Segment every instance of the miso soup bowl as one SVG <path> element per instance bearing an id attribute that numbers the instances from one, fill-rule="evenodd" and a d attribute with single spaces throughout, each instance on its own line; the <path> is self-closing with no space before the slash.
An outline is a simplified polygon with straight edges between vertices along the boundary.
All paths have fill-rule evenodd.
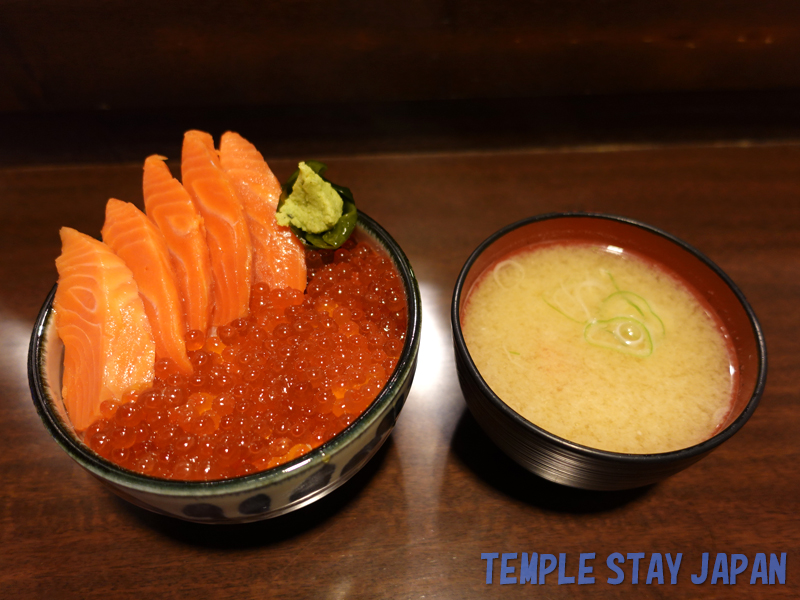
<path id="1" fill-rule="evenodd" d="M 57 335 L 53 309 L 54 287 L 47 298 L 35 324 L 29 350 L 28 370 L 33 402 L 48 432 L 72 459 L 117 495 L 145 509 L 184 520 L 203 523 L 244 523 L 278 516 L 305 506 L 325 496 L 343 484 L 362 468 L 384 443 L 392 430 L 410 389 L 416 367 L 420 336 L 421 306 L 417 281 L 406 256 L 389 234 L 372 219 L 359 213 L 358 229 L 372 239 L 390 255 L 402 279 L 408 304 L 408 322 L 404 347 L 394 373 L 372 404 L 346 429 L 323 445 L 292 461 L 268 470 L 242 477 L 206 482 L 184 482 L 155 478 L 127 470 L 101 457 L 85 446 L 70 424 L 60 395 L 63 345 Z"/>
<path id="2" fill-rule="evenodd" d="M 615 490 L 635 488 L 659 481 L 688 467 L 705 456 L 736 433 L 752 415 L 764 390 L 767 371 L 767 354 L 763 334 L 757 318 L 743 295 L 727 275 L 709 259 L 688 244 L 661 230 L 627 218 L 599 214 L 559 213 L 536 216 L 512 224 L 496 232 L 476 248 L 462 268 L 455 287 L 451 308 L 451 318 L 458 378 L 469 410 L 490 438 L 511 458 L 527 470 L 548 480 L 571 487 L 594 490 Z M 621 247 L 649 258 L 677 274 L 693 287 L 700 300 L 717 313 L 731 337 L 740 374 L 738 389 L 734 390 L 733 408 L 724 424 L 713 437 L 688 448 L 656 454 L 627 454 L 591 448 L 557 436 L 532 423 L 510 408 L 485 382 L 469 353 L 462 331 L 462 320 L 470 292 L 483 273 L 500 258 L 523 247 L 562 240 Z"/>

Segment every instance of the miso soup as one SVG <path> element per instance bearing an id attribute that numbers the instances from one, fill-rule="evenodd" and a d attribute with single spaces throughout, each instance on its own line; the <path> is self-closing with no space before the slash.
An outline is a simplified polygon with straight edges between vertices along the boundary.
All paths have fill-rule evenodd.
<path id="1" fill-rule="evenodd" d="M 646 454 L 666 452 L 691 446 L 712 436 L 724 421 L 730 409 L 736 373 L 725 331 L 718 320 L 679 279 L 658 266 L 618 247 L 564 243 L 530 247 L 507 257 L 493 265 L 471 289 L 461 323 L 467 347 L 483 379 L 508 406 L 533 423 L 554 434 L 589 447 L 624 453 Z"/>

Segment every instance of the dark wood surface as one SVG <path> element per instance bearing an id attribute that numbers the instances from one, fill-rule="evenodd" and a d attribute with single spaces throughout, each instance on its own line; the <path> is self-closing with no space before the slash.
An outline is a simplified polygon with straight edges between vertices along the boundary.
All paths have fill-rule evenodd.
<path id="1" fill-rule="evenodd" d="M 140 159 L 106 160 L 49 165 L 40 160 L 0 167 L 0 495 L 0 596 L 11 598 L 476 598 L 480 597 L 603 598 L 797 598 L 800 594 L 799 454 L 800 406 L 800 143 L 766 141 L 737 143 L 524 148 L 379 154 L 329 153 L 330 176 L 352 188 L 361 209 L 383 224 L 407 252 L 420 281 L 424 313 L 420 363 L 411 393 L 390 440 L 369 465 L 344 487 L 309 507 L 271 521 L 235 527 L 197 526 L 146 512 L 115 497 L 74 463 L 46 433 L 30 401 L 25 363 L 32 323 L 56 276 L 53 262 L 59 251 L 57 229 L 64 224 L 97 235 L 108 196 L 140 202 Z M 560 488 L 525 472 L 498 451 L 467 412 L 456 380 L 448 319 L 449 302 L 458 271 L 473 248 L 497 228 L 528 215 L 559 210 L 589 210 L 629 216 L 667 230 L 700 249 L 726 270 L 747 296 L 763 324 L 771 360 L 768 385 L 760 406 L 744 429 L 700 463 L 661 483 L 631 492 L 601 493 Z M 497 565 L 494 585 L 485 585 L 485 552 L 567 553 L 567 575 L 577 575 L 578 553 L 596 552 L 594 585 L 557 585 L 554 572 L 543 586 L 500 585 Z M 749 571 L 733 586 L 690 583 L 704 552 L 745 553 L 752 564 L 756 552 L 788 553 L 785 585 L 749 585 Z M 652 552 L 684 554 L 678 585 L 643 584 Z M 637 586 L 631 585 L 628 561 L 623 585 L 609 585 L 605 557 L 611 553 L 648 552 Z M 272 164 L 280 178 L 289 174 L 298 152 Z"/>

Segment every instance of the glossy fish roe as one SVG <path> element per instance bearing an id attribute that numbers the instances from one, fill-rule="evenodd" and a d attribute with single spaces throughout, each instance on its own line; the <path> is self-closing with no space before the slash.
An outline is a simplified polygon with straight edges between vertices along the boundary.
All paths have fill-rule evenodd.
<path id="1" fill-rule="evenodd" d="M 101 404 L 101 415 L 84 433 L 84 442 L 102 456 L 130 470 L 157 477 L 182 480 L 214 480 L 240 476 L 271 468 L 300 456 L 325 443 L 352 423 L 375 399 L 394 370 L 405 342 L 407 307 L 403 284 L 390 258 L 356 233 L 338 251 L 306 251 L 309 284 L 305 293 L 290 288 L 270 290 L 264 283 L 253 286 L 249 316 L 220 327 L 209 337 L 192 330 L 186 336 L 187 351 L 194 370 L 187 377 L 168 359 L 158 361 L 152 388 L 139 392 L 129 391 L 120 401 L 110 400 Z"/>

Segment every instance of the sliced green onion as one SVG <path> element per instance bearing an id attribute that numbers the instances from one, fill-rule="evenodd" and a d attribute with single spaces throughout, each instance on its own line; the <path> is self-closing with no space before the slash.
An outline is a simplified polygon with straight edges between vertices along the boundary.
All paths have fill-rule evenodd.
<path id="1" fill-rule="evenodd" d="M 624 301 L 625 305 L 635 310 L 638 315 L 644 322 L 658 330 L 661 335 L 666 333 L 664 324 L 660 317 L 655 313 L 645 298 L 633 292 L 627 291 L 617 291 L 604 299 L 600 306 L 598 317 L 602 319 L 606 319 L 618 316 L 624 316 L 624 311 L 620 308 L 614 308 L 613 303 L 619 300 Z"/>
<path id="2" fill-rule="evenodd" d="M 590 344 L 596 346 L 613 350 L 638 357 L 646 357 L 651 355 L 653 351 L 653 341 L 649 330 L 645 324 L 635 319 L 628 317 L 616 317 L 608 320 L 596 320 L 587 324 L 584 330 L 584 339 Z M 639 333 L 639 337 L 631 337 L 630 333 Z"/>

